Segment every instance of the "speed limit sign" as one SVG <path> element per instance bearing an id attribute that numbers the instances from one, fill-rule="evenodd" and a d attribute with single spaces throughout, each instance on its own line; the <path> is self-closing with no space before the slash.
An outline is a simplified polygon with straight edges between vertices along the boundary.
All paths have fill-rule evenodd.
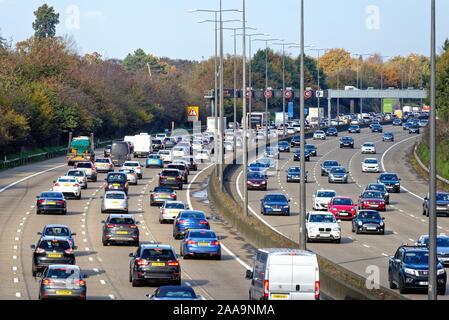
<path id="1" fill-rule="evenodd" d="M 311 90 L 308 90 L 304 91 L 304 98 L 307 99 L 311 98 L 313 95 L 313 91 Z"/>
<path id="2" fill-rule="evenodd" d="M 269 99 L 272 98 L 273 94 L 272 90 L 271 89 L 267 89 L 264 93 L 264 96 Z"/>
<path id="3" fill-rule="evenodd" d="M 284 94 L 285 98 L 287 99 L 291 99 L 293 95 L 293 92 L 290 90 L 286 90 Z"/>

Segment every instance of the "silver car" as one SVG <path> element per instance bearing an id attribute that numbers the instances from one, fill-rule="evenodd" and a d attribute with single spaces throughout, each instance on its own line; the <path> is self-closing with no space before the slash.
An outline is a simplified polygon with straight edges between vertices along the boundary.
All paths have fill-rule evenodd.
<path id="1" fill-rule="evenodd" d="M 87 189 L 88 183 L 87 176 L 84 170 L 82 170 L 72 169 L 67 172 L 66 176 L 68 176 L 76 178 L 82 189 Z"/>
<path id="2" fill-rule="evenodd" d="M 120 169 L 119 172 L 126 174 L 128 183 L 133 185 L 137 185 L 138 183 L 138 176 L 136 172 L 132 169 Z"/>
<path id="3" fill-rule="evenodd" d="M 348 183 L 348 173 L 345 167 L 333 167 L 330 171 L 328 177 L 328 182 L 331 183 L 339 182 L 344 183 Z"/>
<path id="4" fill-rule="evenodd" d="M 121 191 L 107 191 L 102 199 L 101 213 L 114 212 L 119 212 L 128 213 L 128 197 L 125 192 Z"/>

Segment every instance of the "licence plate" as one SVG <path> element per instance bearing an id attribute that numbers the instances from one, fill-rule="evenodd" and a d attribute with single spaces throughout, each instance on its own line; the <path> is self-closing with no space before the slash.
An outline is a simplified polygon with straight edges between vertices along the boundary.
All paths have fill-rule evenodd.
<path id="1" fill-rule="evenodd" d="M 346 212 L 340 212 L 339 215 L 343 216 L 347 216 L 350 215 Z"/>
<path id="2" fill-rule="evenodd" d="M 419 282 L 419 285 L 428 285 L 428 282 L 426 281 L 423 281 Z"/>
<path id="3" fill-rule="evenodd" d="M 65 188 L 66 187 L 70 186 L 70 184 L 64 184 Z"/>
<path id="4" fill-rule="evenodd" d="M 127 235 L 129 233 L 126 231 L 117 231 L 117 234 L 123 235 Z"/>
<path id="5" fill-rule="evenodd" d="M 321 237 L 326 238 L 326 237 L 330 237 L 330 234 L 320 234 Z"/>
<path id="6" fill-rule="evenodd" d="M 276 212 L 280 212 L 282 210 L 280 209 L 271 209 Z"/>
<path id="7" fill-rule="evenodd" d="M 155 267 L 164 267 L 165 265 L 165 263 L 152 263 L 152 266 Z"/>
<path id="8" fill-rule="evenodd" d="M 118 204 L 120 202 L 118 201 L 112 201 L 112 204 Z"/>
<path id="9" fill-rule="evenodd" d="M 72 293 L 72 291 L 70 290 L 56 290 L 56 294 L 59 295 L 71 295 Z"/>
<path id="10" fill-rule="evenodd" d="M 197 245 L 202 246 L 207 246 L 210 244 L 207 242 L 199 242 L 199 244 Z"/>
<path id="11" fill-rule="evenodd" d="M 114 187 L 119 187 L 121 185 L 119 184 L 113 184 Z"/>
<path id="12" fill-rule="evenodd" d="M 374 227 L 373 227 L 368 227 L 367 230 L 372 230 L 373 231 L 378 229 Z"/>
<path id="13" fill-rule="evenodd" d="M 168 181 L 174 181 L 176 179 L 174 178 L 167 178 Z"/>
<path id="14" fill-rule="evenodd" d="M 379 206 L 376 204 L 371 204 L 371 207 L 373 207 L 377 208 Z"/>
<path id="15" fill-rule="evenodd" d="M 52 258 L 61 258 L 62 256 L 62 254 L 48 254 L 47 257 Z"/>
<path id="16" fill-rule="evenodd" d="M 47 201 L 46 204 L 49 205 L 56 205 L 56 202 L 52 201 Z"/>
<path id="17" fill-rule="evenodd" d="M 289 295 L 287 294 L 271 294 L 271 298 L 274 299 L 289 299 Z"/>

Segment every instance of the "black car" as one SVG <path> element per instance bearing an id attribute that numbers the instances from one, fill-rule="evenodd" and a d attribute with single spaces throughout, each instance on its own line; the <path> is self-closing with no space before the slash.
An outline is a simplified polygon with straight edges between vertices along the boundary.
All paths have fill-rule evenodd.
<path id="1" fill-rule="evenodd" d="M 103 225 L 102 240 L 103 246 L 111 245 L 109 244 L 114 243 L 122 243 L 131 244 L 135 246 L 139 246 L 139 230 L 137 225 L 139 221 L 135 221 L 133 215 L 127 214 L 112 214 L 108 216 L 107 221 L 102 221 Z"/>
<path id="2" fill-rule="evenodd" d="M 159 186 L 175 186 L 180 190 L 184 189 L 183 188 L 183 184 L 185 179 L 184 173 L 177 169 L 164 169 L 159 175 Z"/>
<path id="3" fill-rule="evenodd" d="M 400 193 L 400 180 L 396 174 L 392 173 L 381 173 L 378 178 L 376 182 L 384 184 L 387 190 L 393 192 Z"/>
<path id="4" fill-rule="evenodd" d="M 129 282 L 131 282 L 133 287 L 139 286 L 144 282 L 156 281 L 157 282 L 168 282 L 174 285 L 181 285 L 181 268 L 178 260 L 178 256 L 172 246 L 168 245 L 154 244 L 141 244 L 135 253 L 131 253 L 130 256 Z"/>
<path id="5" fill-rule="evenodd" d="M 152 151 L 155 152 L 159 151 L 160 150 L 164 149 L 164 146 L 162 141 L 158 139 L 152 139 L 151 143 Z"/>
<path id="6" fill-rule="evenodd" d="M 166 168 L 169 169 L 176 169 L 183 173 L 183 183 L 186 184 L 188 183 L 188 179 L 189 173 L 187 165 L 180 163 L 169 163 Z"/>
<path id="7" fill-rule="evenodd" d="M 198 169 L 198 165 L 196 161 L 195 161 L 193 156 L 186 156 L 181 159 L 184 160 L 188 163 L 188 167 L 189 171 L 197 171 Z"/>
<path id="8" fill-rule="evenodd" d="M 192 287 L 185 285 L 180 286 L 162 286 L 157 289 L 152 295 L 148 294 L 145 296 L 151 300 L 203 300 L 202 296 L 196 294 Z"/>
<path id="9" fill-rule="evenodd" d="M 374 132 L 378 133 L 376 132 L 382 133 L 383 131 L 383 129 L 382 125 L 378 124 L 372 124 L 371 128 L 371 132 L 374 133 Z"/>
<path id="10" fill-rule="evenodd" d="M 60 192 L 47 191 L 49 192 L 43 192 L 37 197 L 36 206 L 36 214 L 49 213 L 54 213 L 67 214 L 67 204 L 63 194 Z"/>
<path id="11" fill-rule="evenodd" d="M 352 232 L 356 232 L 357 234 L 364 233 L 375 233 L 385 235 L 385 224 L 384 222 L 385 218 L 380 216 L 377 210 L 359 210 L 357 214 L 352 221 Z"/>
<path id="12" fill-rule="evenodd" d="M 332 127 L 330 129 L 329 127 L 326 131 L 326 136 L 338 136 L 338 130 L 336 128 Z"/>
<path id="13" fill-rule="evenodd" d="M 351 137 L 342 137 L 340 140 L 340 148 L 354 148 L 354 139 Z"/>
<path id="14" fill-rule="evenodd" d="M 388 276 L 390 289 L 394 289 L 399 288 L 399 293 L 404 294 L 411 289 L 422 289 L 427 293 L 429 277 L 429 251 L 427 247 L 423 246 L 411 246 L 403 245 L 398 248 L 394 256 L 390 257 L 389 261 Z M 437 291 L 439 295 L 445 295 L 447 276 L 446 272 L 441 262 L 437 261 Z"/>
<path id="15" fill-rule="evenodd" d="M 297 149 L 295 149 L 293 153 L 293 160 L 296 161 L 300 161 L 301 153 L 299 148 Z M 310 161 L 310 152 L 307 150 L 306 149 L 304 153 L 305 161 Z"/>
<path id="16" fill-rule="evenodd" d="M 109 157 L 111 153 L 112 145 L 107 145 L 104 149 L 104 153 L 103 151 L 104 157 Z"/>
<path id="17" fill-rule="evenodd" d="M 65 237 L 42 236 L 38 241 L 37 245 L 31 245 L 31 249 L 33 249 L 32 266 L 32 273 L 33 277 L 42 272 L 50 265 L 57 264 L 64 264 L 75 265 L 75 256 L 71 245 L 67 238 Z"/>
<path id="18" fill-rule="evenodd" d="M 419 134 L 420 132 L 420 126 L 416 124 L 411 124 L 408 129 L 410 135 L 411 134 Z"/>
<path id="19" fill-rule="evenodd" d="M 385 201 L 385 204 L 389 205 L 389 194 L 384 184 L 382 183 L 371 183 L 367 185 L 364 191 L 378 191 L 382 194 Z"/>
<path id="20" fill-rule="evenodd" d="M 286 141 L 279 141 L 278 144 L 278 148 L 279 152 L 290 152 L 290 144 Z"/>
<path id="21" fill-rule="evenodd" d="M 317 156 L 317 147 L 315 145 L 311 144 L 305 144 L 305 148 L 306 152 L 309 152 L 311 156 Z"/>
<path id="22" fill-rule="evenodd" d="M 360 126 L 358 125 L 350 125 L 348 129 L 348 133 L 360 133 L 361 131 Z"/>
<path id="23" fill-rule="evenodd" d="M 295 147 L 299 147 L 301 143 L 300 136 L 298 135 L 294 135 L 296 136 L 293 136 L 290 142 L 290 144 L 292 148 Z"/>
<path id="24" fill-rule="evenodd" d="M 127 195 L 128 193 L 128 185 L 127 176 L 125 173 L 115 172 L 110 172 L 105 179 L 106 182 L 105 191 L 124 191 Z"/>
<path id="25" fill-rule="evenodd" d="M 322 163 L 321 168 L 321 176 L 327 176 L 332 168 L 334 167 L 338 167 L 341 165 L 335 160 L 326 160 Z"/>
<path id="26" fill-rule="evenodd" d="M 437 192 L 436 197 L 436 213 L 444 214 L 449 217 L 449 193 L 445 192 Z M 423 210 L 422 214 L 428 216 L 429 216 L 429 194 L 428 194 L 424 197 L 423 206 Z"/>
<path id="27" fill-rule="evenodd" d="M 402 126 L 402 120 L 398 118 L 395 118 L 393 121 L 393 126 Z"/>

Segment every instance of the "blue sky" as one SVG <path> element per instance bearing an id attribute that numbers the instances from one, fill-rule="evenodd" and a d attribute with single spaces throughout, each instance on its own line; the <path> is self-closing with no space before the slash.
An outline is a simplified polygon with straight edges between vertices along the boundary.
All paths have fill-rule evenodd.
<path id="1" fill-rule="evenodd" d="M 73 35 L 81 54 L 96 51 L 109 58 L 122 58 L 139 47 L 158 56 L 200 60 L 213 55 L 214 49 L 213 24 L 197 24 L 196 20 L 213 18 L 213 14 L 201 13 L 187 13 L 188 9 L 200 8 L 207 9 L 218 9 L 220 0 L 48 0 L 0 0 L 0 26 L 3 37 L 10 38 L 15 42 L 25 39 L 34 33 L 31 26 L 34 19 L 33 13 L 40 4 L 47 3 L 55 7 L 56 11 L 60 13 L 60 23 L 57 29 L 58 35 Z M 412 52 L 429 55 L 429 42 L 430 0 L 305 0 L 306 18 L 306 44 L 311 44 L 323 48 L 341 47 L 353 53 L 380 53 L 385 56 L 404 55 Z M 289 42 L 299 42 L 299 0 L 247 0 L 247 25 L 257 27 L 257 32 L 270 33 L 272 37 L 284 39 Z M 437 41 L 438 47 L 449 35 L 449 0 L 437 0 Z M 230 30 L 225 35 L 225 52 L 233 53 L 233 42 Z M 241 8 L 241 0 L 223 0 L 223 8 Z M 241 19 L 239 13 L 227 13 L 223 15 L 227 19 Z M 240 27 L 241 23 L 229 23 L 228 27 Z M 263 43 L 254 42 L 254 48 L 262 47 Z M 297 54 L 294 48 L 291 53 Z"/>

